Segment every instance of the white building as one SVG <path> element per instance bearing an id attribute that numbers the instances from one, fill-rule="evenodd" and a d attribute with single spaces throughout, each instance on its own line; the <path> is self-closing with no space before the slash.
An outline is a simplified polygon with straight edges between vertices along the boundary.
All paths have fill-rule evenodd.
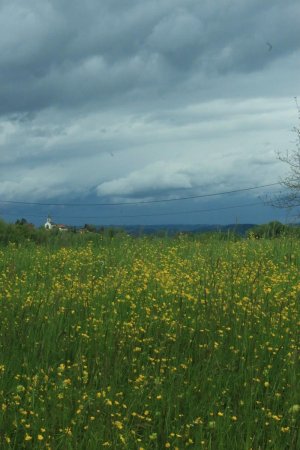
<path id="1" fill-rule="evenodd" d="M 68 227 L 66 225 L 62 224 L 57 224 L 53 223 L 53 222 L 50 216 L 48 216 L 47 219 L 46 223 L 44 225 L 45 229 L 50 230 L 54 229 L 58 229 L 60 231 L 68 231 Z"/>
<path id="2" fill-rule="evenodd" d="M 49 217 L 48 215 L 47 220 L 44 226 L 46 230 L 47 229 L 50 230 L 54 227 L 53 226 L 52 220 L 50 216 Z"/>

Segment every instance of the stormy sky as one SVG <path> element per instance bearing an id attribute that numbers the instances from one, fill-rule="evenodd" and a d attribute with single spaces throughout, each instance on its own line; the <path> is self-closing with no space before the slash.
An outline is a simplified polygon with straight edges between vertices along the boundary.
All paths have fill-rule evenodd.
<path id="1" fill-rule="evenodd" d="M 208 197 L 178 200 L 183 197 L 194 197 L 276 183 L 288 173 L 275 154 L 294 147 L 296 141 L 291 129 L 298 124 L 295 100 L 299 95 L 300 52 L 299 26 L 300 4 L 298 0 L 134 0 L 0 0 L 0 216 L 9 221 L 24 217 L 37 224 L 43 223 L 49 212 L 55 221 L 69 223 L 125 224 L 200 223 L 259 223 L 275 219 L 286 220 L 286 212 L 267 206 L 264 200 L 278 192 L 279 186 Z M 48 206 L 12 202 L 53 203 Z M 59 203 L 78 204 L 78 206 L 54 205 Z"/>

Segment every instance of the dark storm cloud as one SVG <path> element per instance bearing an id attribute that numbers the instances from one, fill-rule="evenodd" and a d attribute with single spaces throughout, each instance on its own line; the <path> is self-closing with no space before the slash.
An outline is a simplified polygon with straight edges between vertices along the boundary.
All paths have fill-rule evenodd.
<path id="1" fill-rule="evenodd" d="M 70 1 L 9 0 L 1 2 L 0 19 L 0 114 L 39 110 L 52 106 L 58 108 L 83 106 L 90 104 L 105 108 L 141 100 L 144 106 L 148 95 L 149 101 L 162 92 L 165 96 L 179 89 L 183 83 L 185 90 L 198 73 L 199 85 L 203 91 L 210 77 L 218 77 L 226 73 L 250 72 L 260 70 L 275 60 L 289 54 L 300 47 L 298 20 L 300 12 L 300 5 L 295 1 L 274 1 L 270 2 L 252 1 L 180 1 L 176 0 L 146 1 Z M 271 42 L 272 50 L 268 48 L 267 42 Z"/>

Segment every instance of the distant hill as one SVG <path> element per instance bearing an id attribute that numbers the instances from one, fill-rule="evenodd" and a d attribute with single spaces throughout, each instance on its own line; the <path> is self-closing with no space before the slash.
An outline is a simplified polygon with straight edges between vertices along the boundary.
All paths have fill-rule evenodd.
<path id="1" fill-rule="evenodd" d="M 238 234 L 243 236 L 246 234 L 247 230 L 255 226 L 255 224 L 237 224 L 219 225 L 215 224 L 211 225 L 207 224 L 203 225 L 187 225 L 183 224 L 179 225 L 171 224 L 166 225 L 137 225 L 121 226 L 116 228 L 122 228 L 128 233 L 134 235 L 144 234 L 147 235 L 156 234 L 160 232 L 165 232 L 171 235 L 181 232 L 192 233 L 201 233 L 217 231 L 225 232 L 230 231 L 234 231 Z"/>

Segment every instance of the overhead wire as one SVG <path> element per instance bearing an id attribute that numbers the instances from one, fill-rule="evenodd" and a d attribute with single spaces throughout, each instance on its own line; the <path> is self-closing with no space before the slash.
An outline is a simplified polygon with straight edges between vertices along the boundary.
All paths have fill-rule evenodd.
<path id="1" fill-rule="evenodd" d="M 256 202 L 252 203 L 226 206 L 214 208 L 199 209 L 193 210 L 178 211 L 174 211 L 162 213 L 152 213 L 140 214 L 124 215 L 102 216 L 68 216 L 66 220 L 73 219 L 94 219 L 92 220 L 98 219 L 105 220 L 110 219 L 131 218 L 150 217 L 169 216 L 174 215 L 193 214 L 216 211 L 233 209 L 240 208 L 257 206 L 264 204 L 261 202 Z M 32 217 L 41 218 L 45 216 L 34 214 L 26 214 L 26 217 Z M 17 214 L 4 214 L 10 216 L 14 216 Z M 60 218 L 59 214 L 56 218 Z"/>
<path id="2" fill-rule="evenodd" d="M 51 206 L 62 206 L 66 207 L 73 206 L 81 207 L 96 206 L 122 206 L 144 204 L 159 203 L 179 201 L 194 199 L 205 198 L 236 193 L 243 192 L 260 189 L 277 185 L 282 184 L 279 182 L 251 187 L 219 192 L 209 194 L 205 194 L 189 196 L 173 198 L 163 199 L 145 200 L 130 202 L 101 203 L 72 203 L 40 202 L 27 202 L 23 201 L 1 200 L 0 198 L 0 203 L 8 204 L 23 205 Z"/>

